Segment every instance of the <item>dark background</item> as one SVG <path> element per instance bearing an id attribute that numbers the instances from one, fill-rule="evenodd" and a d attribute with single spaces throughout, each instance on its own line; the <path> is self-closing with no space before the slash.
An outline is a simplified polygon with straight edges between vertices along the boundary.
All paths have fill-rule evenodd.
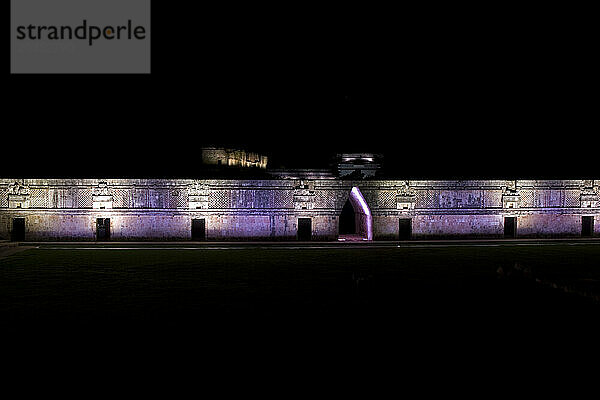
<path id="1" fill-rule="evenodd" d="M 198 174 L 199 148 L 208 145 L 227 145 L 269 154 L 271 167 L 327 167 L 333 154 L 342 151 L 383 153 L 388 174 L 408 178 L 593 178 L 595 174 L 595 110 L 591 95 L 597 91 L 591 45 L 585 22 L 547 17 L 541 10 L 406 9 L 355 19 L 322 15 L 308 10 L 283 11 L 235 8 L 224 10 L 153 2 L 152 41 L 152 75 L 137 75 L 11 75 L 6 60 L 4 117 L 9 123 L 2 140 L 4 161 L 0 177 L 192 177 Z"/>
<path id="2" fill-rule="evenodd" d="M 518 8 L 441 9 L 429 3 L 421 9 L 377 10 L 372 16 L 362 7 L 359 18 L 346 16 L 349 6 L 327 15 L 324 10 L 298 5 L 293 10 L 259 9 L 253 2 L 248 10 L 228 2 L 223 10 L 192 5 L 192 2 L 153 2 L 151 76 L 11 76 L 7 32 L 5 72 L 2 83 L 4 128 L 2 131 L 0 177 L 192 177 L 199 173 L 198 156 L 202 145 L 229 145 L 267 153 L 273 166 L 327 167 L 331 155 L 339 151 L 373 151 L 385 154 L 386 169 L 401 178 L 597 178 L 597 44 L 589 31 L 597 25 L 583 19 L 597 14 L 581 9 L 571 16 L 565 8 L 525 10 L 521 4 Z M 393 340 L 402 350 L 390 357 L 391 341 L 382 341 L 377 330 L 357 319 L 356 324 L 381 346 L 376 349 L 351 335 L 337 347 L 343 349 L 342 369 L 322 364 L 325 371 L 308 378 L 309 384 L 317 377 L 332 381 L 332 371 L 344 376 L 337 388 L 351 388 L 354 394 L 358 385 L 364 383 L 362 370 L 383 369 L 379 357 L 391 359 L 394 367 L 407 366 L 429 380 L 418 390 L 431 387 L 438 375 L 453 379 L 463 392 L 479 379 L 464 380 L 473 374 L 448 363 L 436 362 L 437 337 L 415 343 Z M 465 354 L 477 354 L 477 359 L 467 359 L 495 388 L 515 382 L 550 387 L 531 377 L 538 365 L 526 369 L 524 376 L 516 376 L 510 367 L 520 362 L 516 355 L 542 354 L 537 363 L 550 369 L 557 363 L 557 356 L 576 352 L 554 350 L 559 343 L 569 347 L 574 340 L 557 340 L 551 347 L 538 343 L 542 335 L 533 335 L 514 323 L 502 337 L 481 336 L 476 320 L 461 331 L 467 332 L 463 340 L 447 345 L 455 353 L 445 358 L 465 362 Z M 313 372 L 322 354 L 331 354 L 331 342 L 321 339 L 323 327 L 316 326 L 311 340 L 309 335 L 290 339 L 289 345 L 302 343 L 313 348 L 302 355 L 312 365 L 299 375 L 303 381 L 290 388 L 306 387 L 306 371 Z M 261 382 L 275 380 L 255 367 L 271 351 L 299 366 L 298 359 L 264 339 L 249 346 L 258 353 L 250 357 L 242 375 L 258 370 Z M 171 333 L 172 341 L 160 337 L 143 348 L 144 360 L 156 360 L 165 354 L 189 355 L 185 340 L 179 353 L 170 348 L 171 343 L 182 343 L 178 333 Z M 195 344 L 213 346 L 225 368 L 211 368 L 229 378 L 233 363 L 220 352 L 247 335 L 246 331 L 220 346 L 194 337 Z M 82 337 L 88 347 L 117 342 L 128 347 L 122 354 L 131 354 L 130 343 L 138 343 L 140 336 L 124 337 L 119 329 L 96 341 Z M 382 381 L 399 382 L 395 368 L 380 374 L 377 384 L 368 388 L 371 395 Z M 79 347 L 67 347 L 90 363 L 98 360 Z M 202 363 L 212 366 L 205 353 L 192 358 L 194 368 Z M 48 344 L 60 354 L 47 360 L 64 360 L 66 347 Z M 86 363 L 73 363 L 86 376 L 101 376 L 90 372 Z M 18 355 L 31 377 L 31 358 Z M 34 352 L 41 334 L 23 346 Z M 272 361 L 285 376 L 289 371 L 285 362 Z M 128 364 L 121 376 L 129 380 L 135 369 Z M 420 363 L 406 357 L 406 349 L 417 352 Z M 497 357 L 481 351 L 482 346 L 497 348 Z M 112 369 L 117 364 L 109 351 L 106 356 Z M 161 363 L 169 367 L 184 365 L 178 361 Z M 70 332 L 61 339 L 69 342 L 75 336 Z M 54 364 L 45 370 L 64 372 Z M 476 336 L 484 343 L 467 341 Z M 191 382 L 201 377 L 194 372 Z"/>

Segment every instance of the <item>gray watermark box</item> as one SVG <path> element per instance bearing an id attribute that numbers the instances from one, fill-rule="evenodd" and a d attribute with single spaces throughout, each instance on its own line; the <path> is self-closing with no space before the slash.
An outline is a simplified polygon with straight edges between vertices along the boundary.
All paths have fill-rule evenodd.
<path id="1" fill-rule="evenodd" d="M 11 0 L 11 73 L 16 74 L 39 73 L 136 73 L 147 74 L 151 72 L 151 0 Z"/>

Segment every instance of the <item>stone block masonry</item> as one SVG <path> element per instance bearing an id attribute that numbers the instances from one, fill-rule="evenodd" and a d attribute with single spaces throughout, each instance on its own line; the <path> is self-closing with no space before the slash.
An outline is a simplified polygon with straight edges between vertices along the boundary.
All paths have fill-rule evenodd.
<path id="1" fill-rule="evenodd" d="M 402 238 L 500 238 L 506 236 L 508 221 L 515 221 L 516 237 L 571 237 L 600 235 L 600 224 L 594 223 L 600 215 L 599 180 L 483 180 L 461 181 L 393 180 L 347 180 L 316 176 L 308 170 L 288 178 L 251 180 L 217 179 L 194 180 L 190 179 L 32 179 L 0 178 L 0 239 L 34 241 L 69 240 L 93 241 L 102 240 L 200 240 L 298 240 L 299 218 L 309 219 L 310 240 L 337 240 L 343 207 L 350 199 L 355 212 L 356 233 L 366 240 L 396 240 Z M 109 221 L 106 229 L 100 230 L 103 221 Z"/>

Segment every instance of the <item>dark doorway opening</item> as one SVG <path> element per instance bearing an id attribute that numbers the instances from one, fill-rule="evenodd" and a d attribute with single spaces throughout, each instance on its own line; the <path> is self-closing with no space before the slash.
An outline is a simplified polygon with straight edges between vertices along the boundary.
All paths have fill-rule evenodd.
<path id="1" fill-rule="evenodd" d="M 507 238 L 516 238 L 517 222 L 517 217 L 505 217 L 504 220 L 504 237 Z"/>
<path id="2" fill-rule="evenodd" d="M 110 218 L 97 218 L 97 231 L 96 233 L 97 239 L 95 240 L 100 241 L 108 241 L 110 238 Z"/>
<path id="3" fill-rule="evenodd" d="M 399 221 L 399 240 L 410 240 L 412 237 L 412 219 L 408 218 L 400 218 Z"/>
<path id="4" fill-rule="evenodd" d="M 594 226 L 594 216 L 582 216 L 582 228 L 581 235 L 584 237 L 589 237 L 593 236 Z"/>
<path id="5" fill-rule="evenodd" d="M 345 204 L 340 215 L 339 220 L 339 234 L 341 235 L 352 234 L 356 234 L 356 218 L 354 209 L 349 199 L 348 199 Z"/>
<path id="6" fill-rule="evenodd" d="M 311 240 L 312 230 L 312 222 L 311 218 L 298 218 L 298 229 L 297 234 L 299 242 L 300 241 L 309 241 Z"/>
<path id="7" fill-rule="evenodd" d="M 25 239 L 25 218 L 13 218 L 12 225 L 11 240 L 14 241 L 24 241 Z"/>
<path id="8" fill-rule="evenodd" d="M 201 219 L 192 219 L 192 231 L 191 235 L 193 241 L 205 241 L 206 239 L 206 226 L 205 219 L 203 218 Z"/>

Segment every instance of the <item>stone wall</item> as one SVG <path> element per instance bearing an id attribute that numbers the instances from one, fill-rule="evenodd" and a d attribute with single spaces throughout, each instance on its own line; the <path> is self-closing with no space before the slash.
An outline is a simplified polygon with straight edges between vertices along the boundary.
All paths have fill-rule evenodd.
<path id="1" fill-rule="evenodd" d="M 425 239 L 438 238 L 450 238 L 458 236 L 466 238 L 496 238 L 504 236 L 503 215 L 481 215 L 475 214 L 439 215 L 431 214 L 429 215 L 416 215 L 413 219 L 413 237 Z"/>
<path id="2" fill-rule="evenodd" d="M 26 240 L 96 240 L 96 218 L 110 218 L 112 240 L 189 240 L 191 236 L 191 219 L 205 218 L 207 240 L 295 240 L 297 236 L 298 218 L 312 218 L 312 239 L 317 240 L 334 240 L 338 237 L 339 215 L 353 188 L 359 188 L 371 212 L 374 240 L 393 240 L 398 238 L 400 218 L 412 218 L 412 238 L 437 238 L 470 237 L 479 238 L 502 237 L 504 233 L 504 217 L 517 217 L 517 236 L 522 237 L 562 237 L 581 235 L 581 216 L 595 216 L 594 233 L 600 236 L 599 180 L 541 181 L 507 181 L 503 180 L 469 181 L 340 180 L 313 178 L 309 172 L 287 179 L 241 180 L 205 180 L 91 179 L 75 180 L 53 179 L 0 179 L 0 239 L 10 239 L 13 218 L 26 218 Z"/>
<path id="3" fill-rule="evenodd" d="M 573 214 L 561 214 L 545 213 L 543 214 L 536 214 L 522 215 L 518 217 L 517 228 L 517 235 L 520 237 L 559 237 L 580 236 L 582 222 L 581 215 Z"/>

